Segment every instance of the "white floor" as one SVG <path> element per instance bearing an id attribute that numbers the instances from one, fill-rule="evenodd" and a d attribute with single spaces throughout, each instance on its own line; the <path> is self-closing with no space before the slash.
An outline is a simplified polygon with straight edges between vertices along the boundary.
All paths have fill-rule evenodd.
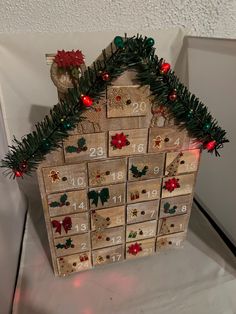
<path id="1" fill-rule="evenodd" d="M 54 277 L 50 262 L 45 228 L 41 209 L 36 216 L 28 216 L 17 288 L 14 303 L 13 314 L 119 314 L 134 314 L 143 313 L 157 314 L 236 314 L 236 259 L 231 253 L 197 208 L 193 208 L 187 240 L 183 249 L 173 250 L 157 255 L 138 260 L 115 264 L 62 278 Z"/>

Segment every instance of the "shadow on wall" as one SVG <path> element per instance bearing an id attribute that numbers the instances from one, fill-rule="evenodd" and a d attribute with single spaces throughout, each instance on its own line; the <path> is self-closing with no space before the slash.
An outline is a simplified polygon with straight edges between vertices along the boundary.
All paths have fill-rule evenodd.
<path id="1" fill-rule="evenodd" d="M 220 237 L 209 223 L 208 221 L 200 211 L 194 203 L 189 224 L 189 230 L 188 237 L 188 241 L 195 247 L 207 256 L 214 260 L 218 264 L 224 269 L 231 273 L 232 275 L 236 276 L 236 260 L 232 253 Z M 194 238 L 191 234 L 191 231 L 195 235 Z M 201 222 L 200 226 L 198 222 Z"/>
<path id="2" fill-rule="evenodd" d="M 50 251 L 47 236 L 46 228 L 44 220 L 43 211 L 40 194 L 36 171 L 33 171 L 32 176 L 25 176 L 23 180 L 19 179 L 18 181 L 20 189 L 26 196 L 28 200 L 29 205 L 28 212 L 31 218 L 33 224 L 49 262 L 51 263 Z M 49 114 L 50 108 L 40 105 L 32 104 L 29 116 L 29 120 L 31 124 L 31 130 L 35 130 L 35 124 L 43 120 L 45 115 Z"/>
<path id="3" fill-rule="evenodd" d="M 36 104 L 32 104 L 31 107 L 31 109 L 29 115 L 29 121 L 31 124 L 30 132 L 31 130 L 32 132 L 35 128 L 35 124 L 36 124 L 44 119 L 44 117 L 50 113 L 50 109 L 52 108 L 41 105 Z"/>

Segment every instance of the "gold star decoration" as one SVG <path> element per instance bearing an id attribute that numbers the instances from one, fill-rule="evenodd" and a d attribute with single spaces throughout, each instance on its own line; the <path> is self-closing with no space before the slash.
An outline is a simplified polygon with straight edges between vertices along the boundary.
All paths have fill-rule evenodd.
<path id="1" fill-rule="evenodd" d="M 131 217 L 137 217 L 138 211 L 136 208 L 134 209 L 132 209 L 131 212 Z"/>

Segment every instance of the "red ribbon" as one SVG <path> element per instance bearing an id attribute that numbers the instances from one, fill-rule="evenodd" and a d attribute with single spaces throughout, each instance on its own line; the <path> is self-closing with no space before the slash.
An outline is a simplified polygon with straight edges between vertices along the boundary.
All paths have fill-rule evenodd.
<path id="1" fill-rule="evenodd" d="M 52 224 L 53 228 L 56 228 L 55 232 L 59 232 L 57 233 L 61 234 L 61 231 L 62 225 L 66 233 L 70 230 L 71 230 L 72 226 L 72 221 L 70 217 L 65 217 L 62 221 L 54 220 L 53 219 Z"/>

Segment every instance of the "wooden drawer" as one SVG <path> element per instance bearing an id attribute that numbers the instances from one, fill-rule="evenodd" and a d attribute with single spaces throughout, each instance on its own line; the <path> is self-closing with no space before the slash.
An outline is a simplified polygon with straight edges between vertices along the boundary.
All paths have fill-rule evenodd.
<path id="1" fill-rule="evenodd" d="M 148 130 L 146 129 L 132 129 L 130 130 L 126 130 L 110 131 L 109 134 L 109 157 L 120 156 L 130 155 L 137 154 L 145 154 L 147 151 L 147 146 Z"/>
<path id="2" fill-rule="evenodd" d="M 60 216 L 52 218 L 51 219 L 51 224 L 54 238 L 55 237 L 56 238 L 64 236 L 69 236 L 73 234 L 79 234 L 83 233 L 88 232 L 89 228 L 89 214 L 86 212 L 82 213 L 80 213 L 64 216 Z"/>
<path id="3" fill-rule="evenodd" d="M 91 235 L 92 241 L 92 249 L 104 248 L 105 247 L 122 244 L 124 243 L 125 235 L 125 231 L 124 227 L 115 227 L 117 228 L 112 228 L 104 230 L 105 231 L 99 232 L 93 231 Z"/>
<path id="4" fill-rule="evenodd" d="M 115 184 L 117 185 L 112 185 L 105 187 L 90 189 L 88 194 L 90 203 L 90 208 L 92 209 L 96 209 L 123 205 L 125 201 L 125 184 Z M 102 201 L 103 198 L 103 203 Z"/>
<path id="5" fill-rule="evenodd" d="M 134 86 L 112 86 L 108 87 L 107 94 L 107 117 L 110 118 L 120 117 L 139 116 L 145 116 L 147 113 L 151 105 L 150 103 L 149 96 L 150 95 L 149 86 L 142 86 L 136 85 L 138 86 L 132 85 Z"/>
<path id="6" fill-rule="evenodd" d="M 142 156 L 130 157 L 129 160 L 129 165 L 128 180 L 130 181 L 134 181 L 146 179 L 156 178 L 162 176 L 163 174 L 165 155 L 161 153 L 159 154 L 155 154 Z"/>
<path id="7" fill-rule="evenodd" d="M 182 247 L 183 241 L 185 240 L 186 236 L 186 232 L 182 232 L 180 233 L 176 233 L 172 235 L 169 235 L 157 237 L 156 246 L 156 250 L 157 252 L 163 250 L 163 249 L 176 248 Z"/>
<path id="8" fill-rule="evenodd" d="M 127 224 L 135 223 L 149 220 L 153 220 L 157 219 L 158 215 L 159 204 L 159 200 L 153 200 L 155 201 L 151 201 L 133 204 L 127 205 Z"/>
<path id="9" fill-rule="evenodd" d="M 61 238 L 54 239 L 54 241 L 56 256 L 61 256 L 68 255 L 76 253 L 84 252 L 90 250 L 90 237 L 88 233 L 84 233 L 84 234 L 72 236 L 69 236 Z"/>
<path id="10" fill-rule="evenodd" d="M 108 208 L 104 209 L 101 209 L 91 213 L 91 226 L 92 230 L 96 230 L 97 227 L 97 231 L 99 231 L 100 226 L 105 224 L 106 228 L 110 228 L 120 226 L 125 224 L 125 206 L 119 206 L 117 207 Z"/>
<path id="11" fill-rule="evenodd" d="M 171 197 L 181 195 L 190 194 L 192 193 L 195 181 L 195 174 L 185 174 L 187 175 L 183 175 L 172 177 L 168 177 L 163 179 L 162 192 L 162 198 Z M 175 185 L 174 190 L 169 190 L 171 184 Z M 178 184 L 178 187 L 176 187 L 176 184 Z"/>
<path id="12" fill-rule="evenodd" d="M 160 218 L 172 216 L 182 214 L 190 213 L 191 210 L 193 197 L 191 193 L 190 195 L 187 195 L 175 197 L 166 198 L 161 200 L 160 213 Z"/>
<path id="13" fill-rule="evenodd" d="M 187 136 L 185 131 L 179 131 L 179 129 L 171 128 L 162 128 L 154 127 L 149 129 L 149 139 L 148 152 L 153 152 L 151 153 L 157 152 L 173 150 L 182 150 L 185 140 L 186 136 Z"/>
<path id="14" fill-rule="evenodd" d="M 124 260 L 124 246 L 122 245 L 116 245 L 118 246 L 113 246 L 108 248 L 96 250 L 92 251 L 93 266 L 97 266 L 122 261 Z"/>
<path id="15" fill-rule="evenodd" d="M 127 177 L 127 164 L 126 159 L 122 158 L 124 159 L 118 159 L 88 163 L 88 165 L 89 185 L 92 187 L 111 184 L 125 182 Z"/>
<path id="16" fill-rule="evenodd" d="M 83 252 L 85 253 L 75 254 L 71 255 L 57 258 L 57 262 L 59 275 L 68 275 L 71 273 L 75 272 L 82 271 L 92 268 L 91 260 L 91 256 L 90 252 Z"/>
<path id="17" fill-rule="evenodd" d="M 197 171 L 198 167 L 199 160 L 200 154 L 200 150 L 196 149 L 197 150 L 191 150 L 179 152 L 180 153 L 176 152 L 167 153 L 166 160 L 165 175 L 168 176 L 174 176 L 180 174 L 186 173 L 193 172 Z"/>
<path id="18" fill-rule="evenodd" d="M 87 134 L 70 136 L 69 138 L 65 140 L 63 145 L 64 149 L 65 161 L 69 163 L 76 161 L 79 161 L 106 158 L 107 156 L 106 137 L 106 133 L 94 133 L 92 134 Z"/>
<path id="19" fill-rule="evenodd" d="M 155 220 L 151 220 L 153 221 L 149 221 L 141 223 L 129 225 L 126 226 L 126 242 L 130 242 L 147 238 L 155 237 L 156 235 L 157 221 Z"/>
<path id="20" fill-rule="evenodd" d="M 139 241 L 128 243 L 126 245 L 126 260 L 138 257 L 142 257 L 146 256 L 151 255 L 155 252 L 155 238 L 150 238 L 150 239 Z"/>
<path id="21" fill-rule="evenodd" d="M 161 218 L 158 223 L 158 236 L 160 235 L 164 235 L 174 233 L 185 231 L 187 228 L 188 223 L 189 219 L 189 215 L 185 214 L 187 215 L 182 215 L 165 218 Z"/>
<path id="22" fill-rule="evenodd" d="M 54 216 L 61 215 L 66 215 L 70 213 L 79 212 L 83 212 L 88 210 L 87 197 L 87 191 L 85 190 L 81 190 L 77 191 L 67 192 L 61 193 L 51 194 L 47 196 L 48 202 L 49 215 L 52 217 Z"/>
<path id="23" fill-rule="evenodd" d="M 127 203 L 132 203 L 144 201 L 148 201 L 161 198 L 160 197 L 161 179 L 154 179 L 150 180 L 133 182 L 128 182 L 127 185 Z"/>
<path id="24" fill-rule="evenodd" d="M 87 185 L 87 172 L 86 165 L 83 163 L 79 164 L 69 165 L 62 166 L 48 167 L 42 169 L 45 187 L 46 193 L 51 194 L 49 193 L 64 191 L 69 190 L 73 190 L 84 189 Z"/>

